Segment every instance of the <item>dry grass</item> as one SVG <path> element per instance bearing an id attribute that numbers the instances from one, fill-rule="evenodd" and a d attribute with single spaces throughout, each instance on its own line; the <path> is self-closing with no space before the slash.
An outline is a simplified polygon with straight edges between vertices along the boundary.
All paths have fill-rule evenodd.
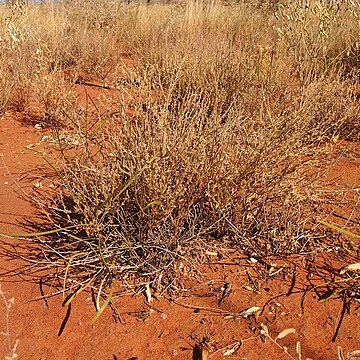
<path id="1" fill-rule="evenodd" d="M 350 1 L 312 2 L 288 2 L 275 5 L 239 1 L 235 4 L 192 2 L 170 4 L 128 5 L 110 1 L 102 2 L 82 1 L 29 7 L 19 14 L 4 6 L 0 10 L 7 20 L 0 36 L 7 55 L 2 55 L 4 79 L 9 82 L 8 91 L 1 95 L 3 109 L 8 103 L 8 93 L 11 89 L 26 111 L 31 111 L 32 95 L 41 106 L 44 122 L 75 128 L 84 139 L 75 154 L 63 154 L 64 166 L 57 170 L 60 176 L 59 191 L 54 201 L 43 205 L 47 215 L 57 228 L 76 224 L 78 231 L 61 231 L 46 241 L 45 258 L 48 266 L 60 268 L 59 278 L 69 278 L 68 269 L 80 287 L 93 280 L 102 286 L 116 279 L 144 284 L 150 282 L 153 288 L 175 288 L 180 274 L 190 274 L 206 257 L 207 251 L 220 252 L 222 247 L 239 247 L 258 256 L 320 250 L 319 232 L 312 222 L 316 199 L 312 192 L 313 176 L 308 172 L 313 155 L 321 151 L 320 144 L 336 138 L 359 139 L 359 105 L 351 89 L 359 71 L 357 60 L 359 23 L 357 19 L 358 7 Z M 91 74 L 117 88 L 116 111 L 99 117 L 95 127 L 88 128 L 88 116 L 77 100 L 73 85 L 80 74 L 85 77 Z M 124 52 L 132 56 L 131 67 L 120 59 Z M 113 108 L 114 96 L 107 100 Z"/>
<path id="2" fill-rule="evenodd" d="M 14 360 L 18 358 L 17 351 L 18 344 L 18 340 L 15 341 L 15 343 L 12 343 L 11 335 L 10 330 L 10 312 L 11 308 L 14 303 L 14 298 L 9 299 L 8 300 L 0 285 L 0 297 L 5 307 L 5 330 L 0 334 L 3 335 L 6 339 L 7 349 L 6 353 L 5 360 Z"/>

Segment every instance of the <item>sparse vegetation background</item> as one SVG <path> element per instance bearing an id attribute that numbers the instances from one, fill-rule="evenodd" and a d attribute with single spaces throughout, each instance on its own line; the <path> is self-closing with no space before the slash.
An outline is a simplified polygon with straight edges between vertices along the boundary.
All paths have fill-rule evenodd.
<path id="1" fill-rule="evenodd" d="M 24 6 L 19 9 L 9 5 L 0 5 L 0 108 L 1 112 L 23 110 L 43 126 L 50 126 L 61 150 L 56 160 L 46 158 L 59 179 L 53 195 L 36 201 L 57 232 L 39 240 L 43 252 L 35 255 L 45 269 L 54 267 L 65 288 L 80 290 L 91 284 L 103 287 L 120 278 L 125 287 L 147 283 L 157 290 L 175 290 L 181 285 L 180 276 L 192 274 L 209 255 L 233 248 L 241 248 L 253 255 L 304 253 L 320 250 L 327 246 L 313 218 L 320 203 L 317 162 L 327 152 L 327 145 L 340 139 L 359 140 L 359 104 L 355 84 L 359 74 L 359 4 L 354 1 L 192 1 L 163 4 L 126 4 L 113 1 L 88 1 L 84 0 Z M 79 84 L 94 83 L 103 90 L 96 107 L 91 109 L 91 96 L 82 102 L 77 91 Z M 62 141 L 65 136 L 76 140 L 69 151 Z"/>

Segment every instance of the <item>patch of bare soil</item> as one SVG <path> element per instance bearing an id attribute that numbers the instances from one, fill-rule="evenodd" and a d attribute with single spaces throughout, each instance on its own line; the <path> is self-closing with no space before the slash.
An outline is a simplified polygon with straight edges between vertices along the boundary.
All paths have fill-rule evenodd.
<path id="1" fill-rule="evenodd" d="M 339 345 L 347 353 L 358 349 L 360 342 L 360 303 L 354 299 L 349 303 L 350 291 L 337 292 L 342 286 L 339 270 L 346 264 L 358 261 L 357 256 L 342 258 L 335 253 L 319 256 L 295 256 L 285 259 L 254 259 L 244 254 L 229 251 L 228 257 L 220 257 L 209 253 L 209 263 L 203 267 L 204 274 L 201 281 L 190 281 L 186 284 L 187 290 L 176 300 L 170 300 L 165 297 L 152 298 L 150 304 L 143 294 L 118 298 L 112 301 L 112 310 L 109 306 L 94 326 L 89 324 L 95 313 L 93 297 L 90 293 L 79 295 L 67 309 L 62 307 L 62 295 L 46 298 L 54 290 L 41 284 L 41 274 L 36 278 L 21 273 L 22 258 L 9 257 L 8 250 L 23 252 L 27 245 L 27 241 L 1 237 L 0 283 L 7 298 L 14 298 L 15 302 L 11 309 L 9 321 L 10 327 L 11 345 L 18 339 L 17 353 L 21 359 L 77 359 L 139 360 L 154 359 L 298 359 L 300 350 L 303 357 L 318 360 L 336 359 Z M 1 232 L 24 232 L 23 223 L 42 221 L 24 195 L 38 191 L 38 186 L 49 186 L 41 155 L 37 151 L 48 151 L 40 141 L 49 133 L 45 130 L 21 124 L 18 118 L 8 114 L 0 119 L 0 216 Z M 339 183 L 355 187 L 360 183 L 360 144 L 346 144 L 341 143 L 333 146 L 344 154 L 330 172 Z M 3 359 L 8 352 L 7 336 L 1 336 L 0 355 Z M 4 305 L 0 313 L 0 329 L 5 332 L 6 322 L 6 313 Z"/>

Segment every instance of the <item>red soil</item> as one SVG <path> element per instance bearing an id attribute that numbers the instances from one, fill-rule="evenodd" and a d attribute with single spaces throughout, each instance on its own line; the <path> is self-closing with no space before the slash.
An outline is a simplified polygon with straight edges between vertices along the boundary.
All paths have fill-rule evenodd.
<path id="1" fill-rule="evenodd" d="M 315 259 L 299 257 L 284 260 L 278 259 L 265 259 L 269 263 L 277 262 L 277 270 L 282 263 L 284 268 L 266 281 L 264 266 L 259 263 L 252 263 L 243 255 L 233 253 L 229 258 L 204 267 L 204 276 L 201 282 L 188 282 L 189 290 L 175 303 L 163 298 L 148 304 L 142 295 L 121 297 L 113 301 L 118 317 L 108 308 L 93 327 L 89 323 L 96 312 L 90 294 L 82 294 L 73 301 L 69 319 L 65 321 L 67 310 L 61 306 L 63 300 L 61 295 L 44 300 L 33 300 L 41 298 L 39 281 L 21 275 L 11 276 L 6 272 L 21 266 L 21 260 L 10 260 L 5 254 L 0 254 L 0 283 L 6 297 L 16 299 L 10 314 L 10 329 L 12 341 L 19 339 L 17 353 L 21 359 L 51 360 L 56 359 L 122 359 L 205 359 L 192 354 L 194 346 L 206 338 L 204 347 L 210 352 L 210 359 L 291 359 L 281 348 L 267 339 L 265 343 L 259 336 L 261 323 L 266 324 L 273 339 L 284 329 L 294 328 L 295 332 L 278 341 L 281 346 L 286 346 L 293 358 L 298 359 L 295 350 L 297 340 L 301 343 L 303 358 L 318 360 L 337 359 L 337 349 L 340 345 L 345 353 L 360 349 L 360 305 L 354 300 L 350 307 L 350 314 L 345 313 L 335 341 L 331 342 L 339 322 L 343 301 L 335 298 L 321 303 L 315 291 L 304 291 L 311 280 L 320 285 L 330 281 L 332 273 L 356 258 L 330 261 L 328 256 Z M 0 232 L 25 231 L 21 225 L 24 221 L 36 216 L 36 211 L 23 197 L 22 188 L 29 194 L 36 190 L 35 184 L 44 178 L 41 156 L 26 148 L 37 143 L 46 134 L 45 130 L 38 130 L 31 126 L 21 125 L 16 117 L 8 115 L 0 119 Z M 360 174 L 359 144 L 352 144 L 354 157 L 341 159 L 336 168 L 340 183 L 359 184 Z M 228 318 L 218 310 L 236 313 L 254 306 L 261 308 L 255 316 Z M 27 241 L 0 237 L 2 249 L 12 245 L 17 249 Z M 224 356 L 225 346 L 241 342 L 239 350 L 234 355 Z M 224 283 L 231 284 L 231 294 L 219 305 Z M 0 332 L 5 330 L 5 305 L 0 310 Z M 6 338 L 2 335 L 0 345 L 0 355 L 3 359 L 6 354 Z M 318 274 L 307 278 L 309 265 L 318 269 Z M 325 287 L 318 287 L 320 295 L 326 291 Z M 52 289 L 44 288 L 45 295 L 51 293 Z M 208 312 L 200 308 L 216 309 Z M 41 146 L 35 145 L 35 149 L 41 150 Z M 277 296 L 273 301 L 267 302 Z"/>

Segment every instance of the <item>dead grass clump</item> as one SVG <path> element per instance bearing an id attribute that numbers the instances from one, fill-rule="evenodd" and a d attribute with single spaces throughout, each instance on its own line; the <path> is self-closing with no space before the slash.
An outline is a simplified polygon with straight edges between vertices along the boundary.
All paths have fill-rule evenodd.
<path id="1" fill-rule="evenodd" d="M 324 80 L 314 81 L 305 87 L 297 112 L 293 115 L 303 119 L 299 124 L 307 134 L 304 134 L 304 142 L 313 143 L 316 138 L 322 142 L 327 142 L 339 138 L 351 140 L 359 140 L 360 128 L 360 108 L 358 102 L 353 93 L 351 83 L 341 81 L 337 78 L 328 77 Z"/>
<path id="2" fill-rule="evenodd" d="M 71 272 L 79 271 L 82 283 L 96 277 L 110 283 L 114 278 L 131 279 L 135 276 L 143 282 L 153 281 L 154 286 L 167 286 L 178 279 L 179 274 L 192 272 L 196 265 L 205 259 L 207 250 L 214 251 L 228 236 L 228 243 L 258 254 L 299 252 L 312 250 L 316 241 L 305 234 L 308 221 L 304 215 L 303 201 L 293 190 L 297 184 L 304 186 L 306 179 L 296 172 L 303 153 L 301 136 L 292 130 L 294 125 L 287 117 L 269 114 L 251 118 L 231 108 L 224 114 L 222 106 L 214 107 L 209 94 L 192 88 L 174 104 L 176 111 L 170 109 L 166 99 L 176 99 L 169 88 L 154 97 L 151 82 L 147 84 L 141 84 L 142 101 L 134 104 L 133 115 L 123 110 L 114 121 L 116 123 L 104 125 L 102 138 L 94 144 L 98 151 L 94 156 L 91 144 L 73 159 L 69 158 L 61 175 L 63 190 L 55 206 L 48 208 L 52 218 L 63 226 L 78 225 L 80 231 L 62 235 L 46 242 L 52 256 L 56 258 L 56 266 L 62 264 L 64 271 L 71 256 Z M 174 77 L 174 90 L 178 86 Z"/>
<path id="3" fill-rule="evenodd" d="M 306 84 L 321 77 L 325 74 L 329 75 L 337 71 L 343 71 L 345 66 L 346 72 L 350 71 L 351 63 L 355 65 L 351 60 L 353 53 L 354 46 L 357 42 L 359 31 L 358 10 L 358 5 L 352 1 L 318 1 L 292 1 L 278 7 L 274 15 L 277 21 L 274 22 L 274 29 L 278 34 L 278 39 L 286 47 L 283 51 L 287 51 L 294 61 L 294 68 L 302 84 Z"/>
<path id="4" fill-rule="evenodd" d="M 44 121 L 58 119 L 60 125 L 67 120 L 61 114 L 68 111 L 69 105 L 75 106 L 74 96 L 71 87 L 80 75 L 84 77 L 88 74 L 103 79 L 116 70 L 113 66 L 114 60 L 119 58 L 120 52 L 114 49 L 118 38 L 103 22 L 115 3 L 110 1 L 103 4 L 103 11 L 98 13 L 97 19 L 100 23 L 92 24 L 95 18 L 96 11 L 100 9 L 100 3 L 94 10 L 88 3 L 85 8 L 78 4 L 54 3 L 23 6 L 20 11 L 13 7 L 4 5 L 0 7 L 0 11 L 2 26 L 0 30 L 1 62 L 3 75 L 0 79 L 3 83 L 0 103 L 2 108 L 7 104 L 10 97 L 13 107 L 31 114 L 37 108 L 42 108 Z"/>
<path id="5" fill-rule="evenodd" d="M 77 96 L 74 89 L 74 86 L 65 79 L 62 73 L 57 72 L 53 72 L 47 75 L 38 74 L 33 83 L 36 98 L 43 110 L 43 117 L 42 124 L 51 125 L 57 127 L 66 125 L 69 127 L 74 127 L 73 119 L 75 114 L 81 110 L 77 103 Z"/>

